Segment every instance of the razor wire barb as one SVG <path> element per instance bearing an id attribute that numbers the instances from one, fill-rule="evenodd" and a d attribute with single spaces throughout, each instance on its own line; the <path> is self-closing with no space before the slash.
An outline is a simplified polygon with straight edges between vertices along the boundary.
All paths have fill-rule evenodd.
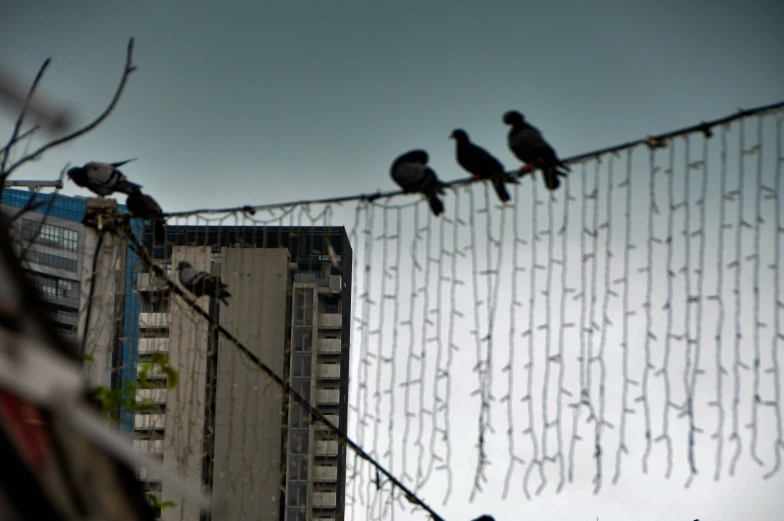
<path id="1" fill-rule="evenodd" d="M 215 329 L 258 368 L 277 384 L 285 394 L 294 398 L 301 406 L 305 408 L 311 418 L 311 422 L 320 421 L 331 431 L 350 447 L 356 455 L 371 464 L 377 471 L 382 473 L 393 485 L 401 490 L 408 501 L 422 508 L 436 521 L 444 521 L 443 518 L 356 443 L 349 436 L 336 426 L 322 413 L 298 392 L 284 379 L 252 352 L 230 332 L 219 323 L 215 322 L 208 312 L 199 307 L 195 300 L 170 280 L 165 270 L 155 263 L 147 250 L 138 240 L 128 225 L 122 228 L 125 236 L 131 246 L 143 260 L 144 264 L 154 271 L 156 275 L 164 280 L 167 287 L 183 299 L 191 309 L 208 321 L 210 326 Z"/>

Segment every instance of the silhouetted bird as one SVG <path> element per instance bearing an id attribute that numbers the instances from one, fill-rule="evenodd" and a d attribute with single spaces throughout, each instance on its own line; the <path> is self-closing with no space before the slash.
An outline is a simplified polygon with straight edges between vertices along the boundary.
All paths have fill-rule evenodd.
<path id="1" fill-rule="evenodd" d="M 558 167 L 569 172 L 570 168 L 559 159 L 553 149 L 544 139 L 538 129 L 527 123 L 523 115 L 516 111 L 507 111 L 503 117 L 503 122 L 512 127 L 508 134 L 508 146 L 515 156 L 527 165 L 520 169 L 521 174 L 527 173 L 537 166 L 542 168 L 546 185 L 549 190 L 555 190 L 561 185 L 558 176 L 566 176 Z"/>
<path id="2" fill-rule="evenodd" d="M 108 196 L 115 192 L 119 192 L 129 194 L 133 191 L 142 187 L 137 184 L 129 182 L 127 178 L 118 168 L 123 165 L 135 160 L 134 158 L 129 160 L 112 163 L 94 162 L 90 162 L 81 167 L 76 167 L 69 169 L 67 175 L 77 185 L 88 189 L 101 197 Z"/>
<path id="3" fill-rule="evenodd" d="M 495 521 L 494 517 L 489 515 L 483 515 L 478 518 L 477 518 L 472 521 Z"/>
<path id="4" fill-rule="evenodd" d="M 126 199 L 126 205 L 129 211 L 136 217 L 150 221 L 153 228 L 153 235 L 156 243 L 161 243 L 165 242 L 165 232 L 163 214 L 162 209 L 154 199 L 148 195 L 144 194 L 140 189 L 134 189 Z"/>
<path id="5" fill-rule="evenodd" d="M 456 140 L 456 152 L 457 162 L 467 171 L 473 175 L 472 182 L 481 179 L 490 179 L 499 198 L 503 203 L 511 200 L 504 183 L 518 184 L 517 180 L 505 174 L 503 165 L 493 156 L 484 149 L 471 142 L 466 132 L 461 129 L 455 129 L 449 137 Z"/>
<path id="6" fill-rule="evenodd" d="M 393 163 L 390 170 L 390 174 L 393 180 L 407 193 L 421 193 L 425 195 L 432 211 L 437 217 L 445 210 L 443 204 L 437 194 L 444 194 L 444 184 L 438 179 L 434 170 L 427 166 L 428 154 L 424 150 L 416 149 L 405 153 L 397 158 Z"/>
<path id="7" fill-rule="evenodd" d="M 189 262 L 183 260 L 179 262 L 177 269 L 179 272 L 179 280 L 182 285 L 196 297 L 200 297 L 205 295 L 214 296 L 218 298 L 228 306 L 228 302 L 226 298 L 232 295 L 226 290 L 227 285 L 219 281 L 214 277 L 204 271 L 196 271 Z"/>

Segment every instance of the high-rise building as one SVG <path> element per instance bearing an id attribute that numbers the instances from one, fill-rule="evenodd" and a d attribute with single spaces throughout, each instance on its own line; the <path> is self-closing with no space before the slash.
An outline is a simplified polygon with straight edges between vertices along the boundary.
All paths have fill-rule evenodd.
<path id="1" fill-rule="evenodd" d="M 52 202 L 25 212 L 14 219 L 12 234 L 18 241 L 17 246 L 20 252 L 24 251 L 23 265 L 41 292 L 58 328 L 63 335 L 75 341 L 80 305 L 82 264 L 84 256 L 85 227 L 82 223 L 87 206 L 87 198 L 33 192 L 25 190 L 4 188 L 0 202 L 0 210 L 7 215 L 16 215 L 29 204 L 40 202 Z M 131 250 L 120 251 L 121 275 L 117 283 L 117 295 L 122 295 L 111 358 L 111 388 L 120 389 L 126 381 L 136 379 L 136 370 L 138 327 L 138 298 L 134 291 L 126 291 L 139 268 L 139 259 Z M 133 416 L 121 408 L 119 414 L 121 431 L 131 434 L 133 430 Z M 143 233 L 143 224 L 134 218 L 131 223 L 136 234 L 141 237 Z M 120 211 L 127 214 L 127 209 L 119 204 Z"/>
<path id="2" fill-rule="evenodd" d="M 136 287 L 141 298 L 139 360 L 142 365 L 167 352 L 169 365 L 178 372 L 177 385 L 167 391 L 165 372 L 150 372 L 151 389 L 139 389 L 137 397 L 148 404 L 136 417 L 136 446 L 160 457 L 192 482 L 213 488 L 212 521 L 268 520 L 273 521 L 344 520 L 346 463 L 345 447 L 322 423 L 311 424 L 308 414 L 245 357 L 235 346 L 210 328 L 208 323 L 150 273 L 140 273 Z M 165 246 L 151 244 L 149 233 L 146 242 L 156 260 L 176 282 L 178 262 L 186 260 L 195 268 L 220 276 L 231 292 L 228 306 L 202 296 L 197 303 L 259 358 L 345 432 L 347 425 L 351 309 L 352 251 L 344 227 L 255 227 L 169 226 Z M 185 503 L 179 495 L 169 493 L 154 476 L 141 472 L 151 491 L 162 491 L 162 500 L 175 502 L 175 508 L 161 510 L 162 519 L 200 520 L 196 506 Z"/>

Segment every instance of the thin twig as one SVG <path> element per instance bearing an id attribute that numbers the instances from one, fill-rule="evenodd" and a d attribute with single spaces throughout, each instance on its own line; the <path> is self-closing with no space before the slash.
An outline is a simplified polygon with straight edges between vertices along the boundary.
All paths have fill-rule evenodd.
<path id="1" fill-rule="evenodd" d="M 93 121 L 82 128 L 62 137 L 43 145 L 33 152 L 24 156 L 9 167 L 0 174 L 0 181 L 4 181 L 18 168 L 24 164 L 37 158 L 50 149 L 62 144 L 68 142 L 89 132 L 95 128 L 109 116 L 116 106 L 124 90 L 129 75 L 137 69 L 133 62 L 134 39 L 130 38 L 127 48 L 126 61 L 123 73 L 119 84 L 111 101 L 105 110 Z"/>
<path id="2" fill-rule="evenodd" d="M 32 137 L 32 134 L 41 128 L 40 125 L 35 125 L 35 126 L 18 135 L 16 138 L 9 140 L 9 142 L 0 149 L 0 153 L 4 153 L 8 150 L 10 155 L 10 150 L 12 146 L 28 137 Z"/>
<path id="3" fill-rule="evenodd" d="M 0 181 L 4 181 L 7 176 L 5 171 L 12 144 L 16 142 L 30 103 L 45 72 L 51 62 L 51 58 L 47 58 L 40 68 L 30 88 L 24 105 L 17 119 L 10 139 L 4 150 L 2 161 L 0 163 Z"/>

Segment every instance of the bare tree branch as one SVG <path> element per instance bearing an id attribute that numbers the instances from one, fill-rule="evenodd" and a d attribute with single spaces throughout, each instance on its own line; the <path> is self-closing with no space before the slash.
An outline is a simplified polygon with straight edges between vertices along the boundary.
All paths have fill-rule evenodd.
<path id="1" fill-rule="evenodd" d="M 137 69 L 133 62 L 134 39 L 130 38 L 127 48 L 126 61 L 123 73 L 118 87 L 115 92 L 114 96 L 107 108 L 93 121 L 82 128 L 62 137 L 43 145 L 33 152 L 24 156 L 12 164 L 6 169 L 0 169 L 0 183 L 4 182 L 15 170 L 24 164 L 37 158 L 50 149 L 62 144 L 68 142 L 89 132 L 95 128 L 109 116 L 116 106 L 124 90 L 129 75 Z M 6 157 L 10 151 L 6 150 L 4 157 Z"/>
<path id="2" fill-rule="evenodd" d="M 10 154 L 11 146 L 17 139 L 21 127 L 31 101 L 40 82 L 46 70 L 51 62 L 51 58 L 47 58 L 40 68 L 30 88 L 24 105 L 17 119 L 10 139 L 4 150 L 2 160 L 0 163 L 0 181 L 4 181 L 7 176 L 5 170 L 8 158 Z"/>
<path id="3" fill-rule="evenodd" d="M 32 137 L 32 134 L 41 128 L 39 124 L 35 126 L 20 134 L 14 139 L 10 140 L 7 144 L 0 149 L 0 153 L 4 153 L 10 150 L 12 146 L 28 137 Z"/>

